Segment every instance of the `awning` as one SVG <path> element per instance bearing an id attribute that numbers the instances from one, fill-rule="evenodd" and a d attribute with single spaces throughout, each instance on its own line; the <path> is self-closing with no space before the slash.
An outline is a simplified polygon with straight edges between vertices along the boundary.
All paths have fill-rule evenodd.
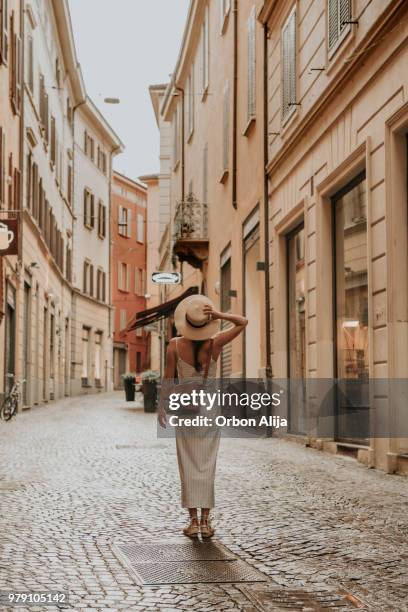
<path id="1" fill-rule="evenodd" d="M 125 333 L 150 324 L 171 315 L 177 306 L 182 300 L 191 295 L 198 294 L 200 289 L 196 286 L 194 286 L 189 288 L 179 296 L 173 299 L 161 304 L 147 310 L 138 312 L 122 333 Z"/>

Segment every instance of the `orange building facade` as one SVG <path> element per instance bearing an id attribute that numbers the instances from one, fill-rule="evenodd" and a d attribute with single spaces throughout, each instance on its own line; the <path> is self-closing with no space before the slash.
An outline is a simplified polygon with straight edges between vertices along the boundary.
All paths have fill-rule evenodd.
<path id="1" fill-rule="evenodd" d="M 112 182 L 111 238 L 112 246 L 111 282 L 114 325 L 114 388 L 121 388 L 123 384 L 123 374 L 128 371 L 138 374 L 148 367 L 148 337 L 143 329 L 126 332 L 125 328 L 136 313 L 145 309 L 146 302 L 147 233 L 146 228 L 147 206 L 147 188 L 142 182 L 132 180 L 117 172 L 114 172 Z"/>

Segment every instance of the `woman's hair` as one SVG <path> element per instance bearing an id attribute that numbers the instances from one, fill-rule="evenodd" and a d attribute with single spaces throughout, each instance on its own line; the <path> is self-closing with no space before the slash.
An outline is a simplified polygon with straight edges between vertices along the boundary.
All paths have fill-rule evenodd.
<path id="1" fill-rule="evenodd" d="M 199 363 L 198 356 L 199 352 L 205 341 L 206 340 L 192 340 L 193 348 L 194 367 L 199 373 L 202 369 L 202 365 Z"/>

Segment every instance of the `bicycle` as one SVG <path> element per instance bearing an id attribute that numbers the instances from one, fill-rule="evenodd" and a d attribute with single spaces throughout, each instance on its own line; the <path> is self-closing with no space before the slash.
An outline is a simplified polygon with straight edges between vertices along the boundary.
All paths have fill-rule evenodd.
<path id="1" fill-rule="evenodd" d="M 21 395 L 21 387 L 25 380 L 15 381 L 8 395 L 4 399 L 1 406 L 0 411 L 0 418 L 5 421 L 9 421 L 12 417 L 16 415 Z"/>

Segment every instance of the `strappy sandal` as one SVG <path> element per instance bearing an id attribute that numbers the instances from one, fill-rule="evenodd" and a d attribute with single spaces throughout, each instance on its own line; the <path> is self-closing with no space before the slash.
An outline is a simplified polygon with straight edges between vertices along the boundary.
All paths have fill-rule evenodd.
<path id="1" fill-rule="evenodd" d="M 200 531 L 200 527 L 197 518 L 192 518 L 190 521 L 189 525 L 187 527 L 183 528 L 183 534 L 188 537 L 195 538 L 197 538 Z"/>
<path id="2" fill-rule="evenodd" d="M 207 539 L 213 537 L 213 536 L 215 532 L 214 528 L 211 526 L 209 518 L 201 521 L 200 527 L 201 535 L 203 539 Z"/>

